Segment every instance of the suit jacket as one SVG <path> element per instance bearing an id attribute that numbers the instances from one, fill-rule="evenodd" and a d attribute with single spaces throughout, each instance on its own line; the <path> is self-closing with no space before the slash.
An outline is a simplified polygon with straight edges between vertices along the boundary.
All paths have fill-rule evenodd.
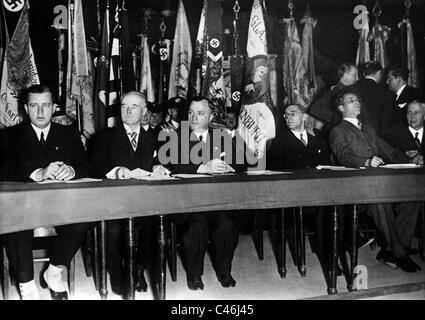
<path id="1" fill-rule="evenodd" d="M 396 104 L 399 105 L 406 104 L 401 108 L 399 107 L 401 112 L 400 114 L 403 123 L 407 123 L 407 117 L 406 119 L 407 111 L 407 105 L 411 102 L 415 100 L 422 101 L 422 95 L 418 89 L 406 85 L 406 86 L 396 100 Z"/>
<path id="2" fill-rule="evenodd" d="M 308 143 L 306 147 L 291 131 L 288 131 L 274 141 L 270 152 L 268 152 L 267 159 L 269 165 L 268 168 L 273 170 L 288 169 L 300 169 L 310 167 L 314 167 L 317 165 L 326 165 L 330 164 L 330 158 L 329 149 L 326 143 L 323 139 L 308 134 Z"/>
<path id="3" fill-rule="evenodd" d="M 342 119 L 340 113 L 335 109 L 336 98 L 341 91 L 346 87 L 339 83 L 326 92 L 318 99 L 312 103 L 308 109 L 308 114 L 319 120 L 323 122 L 328 126 L 332 127 L 339 123 Z"/>
<path id="4" fill-rule="evenodd" d="M 392 146 L 400 151 L 405 152 L 411 150 L 417 150 L 421 152 L 422 155 L 425 155 L 425 150 L 424 135 L 422 139 L 420 150 L 419 150 L 415 142 L 414 137 L 409 130 L 407 125 L 404 124 L 397 127 L 387 135 L 386 141 Z"/>
<path id="5" fill-rule="evenodd" d="M 95 141 L 90 160 L 90 176 L 97 178 L 105 178 L 106 174 L 114 168 L 118 166 L 122 166 L 132 170 L 138 168 L 152 172 L 152 168 L 157 162 L 155 155 L 156 147 L 154 135 L 150 130 L 146 131 L 141 127 L 136 150 L 135 152 L 133 148 L 123 125 L 122 124 L 116 127 L 107 129 L 101 132 Z"/>
<path id="6" fill-rule="evenodd" d="M 386 163 L 406 163 L 410 162 L 410 158 L 400 151 L 392 147 L 386 142 L 382 138 L 378 137 L 374 129 L 364 124 L 361 131 L 354 124 L 344 120 L 330 131 L 330 147 L 340 165 L 351 167 L 359 167 L 364 166 L 366 160 L 374 156 L 382 157 Z"/>
<path id="7" fill-rule="evenodd" d="M 178 153 L 177 163 L 170 163 L 168 167 L 172 173 L 188 173 L 192 174 L 197 173 L 198 168 L 202 163 L 203 156 L 202 145 L 205 143 L 198 140 L 193 132 L 189 133 L 191 138 L 183 136 L 183 131 L 179 132 Z M 243 172 L 246 168 L 246 163 L 244 151 L 245 145 L 239 147 L 241 151 L 237 151 L 238 147 L 235 138 L 231 138 L 226 131 L 222 130 L 223 135 L 231 141 L 231 156 L 229 153 L 223 139 L 221 139 L 221 144 L 217 146 L 212 139 L 214 130 L 210 129 L 207 136 L 204 147 L 207 153 L 204 163 L 215 158 L 219 158 L 220 154 L 226 151 L 226 154 L 223 160 L 233 168 L 237 172 Z M 188 154 L 182 157 L 182 144 L 188 141 Z M 199 161 L 194 161 L 193 154 L 196 154 Z M 187 161 L 182 161 L 185 156 Z M 200 148 L 197 150 L 191 151 L 195 148 Z M 216 129 L 218 133 L 218 129 Z"/>
<path id="8" fill-rule="evenodd" d="M 379 86 L 374 80 L 366 78 L 349 87 L 359 94 L 362 101 L 362 112 L 359 118 L 362 122 L 374 128 L 379 137 L 384 137 L 401 122 L 400 115 L 400 111 L 393 98 L 389 90 L 386 89 Z"/>
<path id="9" fill-rule="evenodd" d="M 86 177 L 88 172 L 88 166 L 87 157 L 78 132 L 74 127 L 57 124 L 52 122 L 48 135 L 46 139 L 44 149 L 42 148 L 34 130 L 29 122 L 25 122 L 15 126 L 7 128 L 2 142 L 5 154 L 6 164 L 9 180 L 31 181 L 29 177 L 33 171 L 39 168 L 44 168 L 52 162 L 58 161 L 62 161 L 66 164 L 72 166 L 75 171 L 75 179 Z"/>

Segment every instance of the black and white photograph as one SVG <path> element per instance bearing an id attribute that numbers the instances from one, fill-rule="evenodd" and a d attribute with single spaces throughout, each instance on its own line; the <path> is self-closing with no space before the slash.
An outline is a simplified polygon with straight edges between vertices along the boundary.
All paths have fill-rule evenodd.
<path id="1" fill-rule="evenodd" d="M 0 310 L 6 301 L 27 300 L 121 301 L 162 302 L 151 306 L 159 318 L 265 318 L 272 308 L 282 308 L 285 300 L 425 300 L 425 0 L 0 0 Z"/>

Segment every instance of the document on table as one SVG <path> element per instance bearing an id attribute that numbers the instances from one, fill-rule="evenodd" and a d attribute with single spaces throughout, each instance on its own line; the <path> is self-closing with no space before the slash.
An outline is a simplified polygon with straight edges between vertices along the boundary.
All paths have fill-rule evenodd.
<path id="1" fill-rule="evenodd" d="M 245 173 L 248 175 L 269 175 L 286 174 L 290 174 L 294 172 L 273 171 L 269 170 L 250 170 Z"/>
<path id="2" fill-rule="evenodd" d="M 380 166 L 378 167 L 382 168 L 397 169 L 420 168 L 424 167 L 423 166 L 414 164 L 415 163 L 401 163 L 399 164 L 388 164 Z"/>
<path id="3" fill-rule="evenodd" d="M 172 177 L 181 178 L 195 178 L 210 177 L 213 175 L 207 174 L 173 174 Z"/>
<path id="4" fill-rule="evenodd" d="M 168 175 L 151 175 L 147 176 L 144 176 L 137 178 L 138 180 L 151 181 L 168 180 L 173 180 L 177 179 L 176 177 Z"/>
<path id="5" fill-rule="evenodd" d="M 365 169 L 365 167 L 355 168 L 346 167 L 342 166 L 337 166 L 323 165 L 319 165 L 315 167 L 317 168 L 316 169 L 320 170 L 324 169 L 337 171 L 341 171 L 358 170 Z"/>
<path id="6" fill-rule="evenodd" d="M 103 179 L 86 178 L 83 178 L 79 179 L 65 181 L 61 180 L 50 180 L 50 179 L 38 182 L 36 183 L 40 184 L 44 184 L 61 183 L 78 183 L 93 182 L 102 181 Z"/>

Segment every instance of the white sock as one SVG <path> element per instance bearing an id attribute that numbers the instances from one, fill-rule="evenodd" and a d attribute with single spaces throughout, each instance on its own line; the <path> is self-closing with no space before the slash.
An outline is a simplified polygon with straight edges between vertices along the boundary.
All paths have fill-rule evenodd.
<path id="1" fill-rule="evenodd" d="M 38 289 L 34 280 L 30 280 L 30 281 L 23 283 L 19 283 L 19 287 L 21 295 L 21 298 L 24 300 L 38 300 L 40 299 Z"/>
<path id="2" fill-rule="evenodd" d="M 55 266 L 51 264 L 50 263 L 47 270 L 49 276 L 50 275 L 54 275 L 61 274 L 63 270 L 62 268 Z"/>
<path id="3" fill-rule="evenodd" d="M 63 284 L 62 277 L 62 268 L 49 264 L 49 266 L 45 273 L 45 279 L 50 289 L 51 289 L 56 292 L 63 292 L 67 291 L 66 288 L 67 286 Z"/>

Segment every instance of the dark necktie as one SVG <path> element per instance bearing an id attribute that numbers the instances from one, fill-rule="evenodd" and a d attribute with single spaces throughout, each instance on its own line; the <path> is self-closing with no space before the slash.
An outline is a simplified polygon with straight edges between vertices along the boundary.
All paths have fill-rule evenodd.
<path id="1" fill-rule="evenodd" d="M 45 147 L 45 143 L 44 134 L 45 133 L 41 132 L 40 139 L 40 146 L 44 149 Z"/>
<path id="2" fill-rule="evenodd" d="M 199 137 L 199 141 L 201 142 L 205 142 L 203 140 L 203 135 L 200 135 Z"/>
<path id="3" fill-rule="evenodd" d="M 362 129 L 362 124 L 360 120 L 358 120 L 358 127 L 361 131 Z"/>
<path id="4" fill-rule="evenodd" d="M 307 141 L 303 138 L 303 134 L 301 132 L 300 137 L 300 141 L 304 144 L 302 145 L 307 146 Z"/>
<path id="5" fill-rule="evenodd" d="M 421 151 L 421 143 L 419 139 L 419 132 L 416 132 L 414 140 L 415 140 L 416 145 L 418 149 L 418 151 Z"/>
<path id="6" fill-rule="evenodd" d="M 128 134 L 130 137 L 130 141 L 134 151 L 136 151 L 137 147 L 137 142 L 136 138 L 137 136 L 137 132 L 131 132 L 133 133 L 128 133 Z"/>

